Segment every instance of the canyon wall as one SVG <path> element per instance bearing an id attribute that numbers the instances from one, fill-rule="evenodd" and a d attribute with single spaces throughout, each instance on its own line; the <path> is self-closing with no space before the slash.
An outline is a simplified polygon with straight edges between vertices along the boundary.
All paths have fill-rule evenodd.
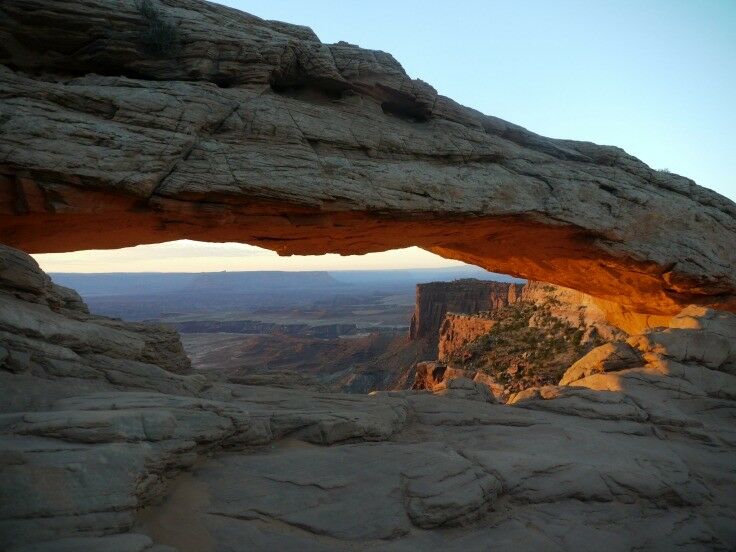
<path id="1" fill-rule="evenodd" d="M 416 298 L 415 311 L 412 317 L 410 327 L 410 340 L 426 339 L 430 345 L 429 353 L 436 355 L 439 332 L 447 313 L 474 313 L 494 309 L 508 304 L 515 301 L 521 289 L 522 285 L 502 282 L 484 281 L 468 279 L 451 282 L 437 282 L 418 284 L 416 288 Z"/>
<path id="2" fill-rule="evenodd" d="M 465 377 L 488 386 L 496 397 L 504 400 L 525 388 L 558 382 L 565 369 L 597 345 L 626 338 L 627 332 L 609 323 L 605 312 L 594 299 L 580 292 L 540 282 L 529 282 L 523 285 L 466 280 L 448 283 L 418 284 L 417 301 L 412 328 L 412 341 L 426 342 L 427 362 L 405 367 L 394 385 L 432 390 L 449 378 Z M 432 329 L 421 337 L 417 337 L 416 327 Z"/>
<path id="3" fill-rule="evenodd" d="M 487 333 L 492 329 L 496 322 L 490 319 L 471 314 L 467 315 L 451 313 L 447 313 L 439 330 L 438 353 L 437 358 L 439 362 L 448 362 L 450 358 L 459 353 L 466 344 L 475 340 L 479 337 Z"/>
<path id="4" fill-rule="evenodd" d="M 622 329 L 609 321 L 606 307 L 593 297 L 577 291 L 541 282 L 532 281 L 522 284 L 467 279 L 450 282 L 435 282 L 418 284 L 416 288 L 416 304 L 410 327 L 410 340 L 424 339 L 428 341 L 430 355 L 438 351 L 441 330 L 446 323 L 448 332 L 456 325 L 465 325 L 470 333 L 474 333 L 470 326 L 479 325 L 485 327 L 486 322 L 476 321 L 478 317 L 452 317 L 447 314 L 473 314 L 497 310 L 521 300 L 533 303 L 547 303 L 552 301 L 553 315 L 574 325 L 594 329 L 605 339 L 610 340 L 630 332 L 626 330 L 640 328 L 632 324 Z M 665 326 L 670 317 L 649 317 L 649 323 L 663 322 L 655 325 Z"/>

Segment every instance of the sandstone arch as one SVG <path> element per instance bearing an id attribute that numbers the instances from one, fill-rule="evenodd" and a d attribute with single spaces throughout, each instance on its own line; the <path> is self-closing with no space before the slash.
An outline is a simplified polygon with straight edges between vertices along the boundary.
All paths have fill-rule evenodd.
<path id="1" fill-rule="evenodd" d="M 167 50 L 151 52 L 142 37 L 149 23 L 134 1 L 79 4 L 56 0 L 8 0 L 0 6 L 3 45 L 0 49 L 0 126 L 0 242 L 32 252 L 114 247 L 184 238 L 214 241 L 239 241 L 264 246 L 283 254 L 360 253 L 414 245 L 493 270 L 572 287 L 601 299 L 619 318 L 628 312 L 668 317 L 692 302 L 736 312 L 736 204 L 686 178 L 651 169 L 619 148 L 542 137 L 515 125 L 456 104 L 419 80 L 411 80 L 391 55 L 343 43 L 324 45 L 308 28 L 267 21 L 220 6 L 189 0 L 161 0 L 155 8 L 176 30 L 175 39 Z"/>

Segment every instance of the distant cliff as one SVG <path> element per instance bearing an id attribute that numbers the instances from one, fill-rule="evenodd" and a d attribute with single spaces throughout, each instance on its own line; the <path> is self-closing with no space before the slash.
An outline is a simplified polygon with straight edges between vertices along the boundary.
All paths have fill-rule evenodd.
<path id="1" fill-rule="evenodd" d="M 224 271 L 222 272 L 206 272 L 198 275 L 182 290 L 188 292 L 214 292 L 219 293 L 232 292 L 257 291 L 262 290 L 277 291 L 290 288 L 322 288 L 326 286 L 337 286 L 342 285 L 325 271 L 300 271 L 296 272 L 282 271 L 240 271 L 230 272 Z"/>
<path id="2" fill-rule="evenodd" d="M 438 341 L 440 329 L 447 313 L 474 313 L 496 309 L 514 302 L 518 297 L 523 286 L 519 284 L 468 279 L 451 282 L 434 282 L 417 285 L 415 311 L 411 319 L 410 340 L 427 340 L 429 345 L 428 352 L 431 358 L 436 358 L 438 351 Z"/>
<path id="3" fill-rule="evenodd" d="M 441 362 L 446 362 L 457 355 L 461 353 L 466 345 L 491 331 L 497 321 L 471 314 L 467 315 L 451 313 L 447 313 L 440 329 L 438 348 L 438 360 Z"/>
<path id="4" fill-rule="evenodd" d="M 605 342 L 625 338 L 625 334 L 607 322 L 604 311 L 588 295 L 572 290 L 539 282 L 530 282 L 520 285 L 472 280 L 463 280 L 450 283 L 421 284 L 417 286 L 417 302 L 412 324 L 412 341 L 426 343 L 426 359 L 434 367 L 428 372 L 419 366 L 408 368 L 395 379 L 397 386 L 411 386 L 422 389 L 438 385 L 447 378 L 464 376 L 486 384 L 498 398 L 505 399 L 511 394 L 536 385 L 556 384 L 565 369 L 595 346 Z"/>
<path id="5" fill-rule="evenodd" d="M 331 339 L 346 335 L 356 334 L 357 326 L 351 323 L 339 323 L 316 325 L 312 325 L 305 323 L 285 324 L 266 322 L 259 320 L 189 320 L 185 321 L 169 322 L 167 323 L 181 333 L 216 333 L 220 332 L 250 334 L 271 334 Z"/>

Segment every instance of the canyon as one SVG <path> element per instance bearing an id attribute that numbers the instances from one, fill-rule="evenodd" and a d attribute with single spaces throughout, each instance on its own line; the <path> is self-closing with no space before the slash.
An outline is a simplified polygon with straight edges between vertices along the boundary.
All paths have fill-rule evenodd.
<path id="1" fill-rule="evenodd" d="M 731 550 L 736 539 L 736 432 L 736 204 L 682 176 L 652 169 L 617 147 L 543 137 L 507 122 L 462 106 L 408 75 L 391 55 L 342 42 L 324 45 L 308 27 L 270 21 L 200 0 L 7 0 L 0 5 L 0 539 L 0 548 L 14 552 L 95 551 L 144 552 L 266 550 L 581 550 Z M 27 253 L 118 247 L 184 238 L 251 243 L 286 254 L 364 253 L 414 245 L 491 270 L 532 280 L 527 285 L 460 282 L 420 288 L 406 346 L 426 349 L 429 361 L 407 369 L 391 389 L 349 394 L 321 389 L 305 377 L 224 377 L 193 369 L 177 333 L 167 326 L 94 315 L 76 291 L 54 282 Z M 513 334 L 563 344 L 538 359 L 546 377 L 514 387 L 492 368 L 519 351 Z M 529 343 L 528 359 L 547 350 Z"/>
<path id="2" fill-rule="evenodd" d="M 440 282 L 421 284 L 417 286 L 416 294 L 415 311 L 410 322 L 410 339 L 415 340 L 427 339 L 431 353 L 437 354 L 439 345 L 439 334 L 447 313 L 476 313 L 505 306 L 514 301 L 521 288 L 521 284 L 515 284 L 488 282 L 481 283 L 476 280 L 466 279 L 447 284 Z"/>
<path id="3" fill-rule="evenodd" d="M 410 340 L 421 353 L 420 363 L 404 366 L 400 374 L 394 379 L 392 389 L 407 388 L 434 391 L 447 385 L 450 379 L 467 378 L 487 386 L 495 398 L 505 403 L 514 394 L 528 388 L 557 383 L 567 368 L 597 346 L 626 339 L 627 333 L 608 322 L 605 312 L 589 296 L 573 290 L 539 282 L 513 283 L 464 279 L 452 282 L 436 282 L 417 285 L 416 304 L 410 328 Z"/>

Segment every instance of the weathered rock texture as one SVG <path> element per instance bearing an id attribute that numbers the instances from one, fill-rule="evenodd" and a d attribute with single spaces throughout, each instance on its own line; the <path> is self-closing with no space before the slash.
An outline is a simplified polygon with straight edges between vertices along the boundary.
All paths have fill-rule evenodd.
<path id="1" fill-rule="evenodd" d="M 621 316 L 621 311 L 613 306 L 588 295 L 575 290 L 542 282 L 530 281 L 522 287 L 517 299 L 547 306 L 551 315 L 573 326 L 581 327 L 605 340 L 613 340 L 622 336 L 622 332 L 630 334 L 640 333 L 643 329 L 660 326 L 668 326 L 671 317 L 655 316 L 629 317 Z"/>
<path id="2" fill-rule="evenodd" d="M 422 284 L 417 285 L 417 302 L 412 321 L 411 343 L 424 343 L 425 360 L 438 361 L 437 375 L 427 379 L 427 366 L 406 365 L 390 387 L 394 389 L 412 388 L 432 390 L 449 378 L 466 377 L 487 384 L 495 395 L 505 398 L 527 387 L 557 382 L 568 367 L 591 349 L 604 342 L 624 339 L 628 334 L 609 322 L 605 312 L 593 298 L 575 290 L 533 281 L 523 285 L 482 281 L 466 279 L 458 282 Z M 437 319 L 441 316 L 441 323 L 437 331 Z M 459 314 L 451 310 L 460 310 L 466 314 Z M 423 330 L 420 336 L 417 328 Z"/>
<path id="3" fill-rule="evenodd" d="M 690 306 L 665 329 L 651 330 L 627 340 L 643 359 L 639 365 L 605 362 L 577 375 L 571 386 L 547 386 L 514 396 L 514 407 L 489 403 L 468 380 L 445 384 L 445 397 L 414 391 L 353 396 L 211 381 L 188 370 L 173 334 L 90 316 L 75 293 L 53 285 L 27 255 L 4 248 L 0 253 L 0 547 L 4 550 L 116 550 L 122 552 L 208 550 L 376 550 L 532 550 L 611 549 L 731 549 L 736 541 L 736 475 L 734 315 Z M 689 302 L 736 310 L 734 204 L 682 177 L 652 170 L 617 148 L 543 137 L 453 103 L 420 81 L 411 81 L 391 56 L 346 44 L 324 45 L 306 28 L 266 21 L 223 7 L 191 0 L 150 2 L 116 1 L 5 0 L 0 12 L 0 242 L 35 252 L 121 246 L 179 238 L 246 241 L 286 253 L 363 252 L 414 244 L 495 270 L 553 282 L 594 295 L 625 321 L 637 313 L 671 317 Z"/>
<path id="4" fill-rule="evenodd" d="M 735 513 L 736 413 L 736 316 L 698 307 L 686 308 L 669 327 L 628 339 L 637 362 L 611 363 L 607 354 L 598 355 L 600 368 L 577 373 L 570 386 L 550 386 L 526 391 L 513 398 L 514 406 L 496 404 L 484 386 L 463 376 L 439 381 L 434 394 L 420 391 L 381 392 L 368 396 L 332 394 L 256 380 L 222 383 L 201 375 L 176 374 L 163 366 L 176 366 L 179 355 L 171 346 L 144 360 L 139 328 L 88 315 L 76 294 L 53 285 L 26 254 L 3 247 L 0 260 L 0 549 L 9 551 L 172 552 L 215 550 L 294 551 L 383 551 L 442 550 L 466 552 L 493 550 L 585 550 L 593 543 L 599 550 L 731 550 L 736 539 Z"/>
<path id="5" fill-rule="evenodd" d="M 465 279 L 452 282 L 436 282 L 417 284 L 415 307 L 410 326 L 410 340 L 427 340 L 430 346 L 429 352 L 437 356 L 439 336 L 447 313 L 476 313 L 500 308 L 516 301 L 520 293 L 522 286 L 518 284 L 470 279 Z"/>
<path id="6" fill-rule="evenodd" d="M 441 326 L 440 331 L 438 347 L 438 355 L 437 359 L 441 362 L 446 362 L 459 353 L 460 353 L 464 346 L 490 331 L 497 321 L 479 316 L 447 313 Z"/>
<path id="7" fill-rule="evenodd" d="M 563 287 L 532 281 L 522 285 L 467 280 L 462 282 L 422 284 L 417 285 L 417 304 L 414 319 L 433 317 L 438 313 L 445 313 L 440 326 L 437 338 L 437 359 L 441 362 L 447 362 L 455 355 L 462 352 L 463 347 L 479 337 L 492 331 L 497 322 L 494 314 L 511 305 L 526 303 L 544 309 L 544 314 L 569 326 L 584 331 L 583 342 L 595 339 L 612 341 L 623 337 L 628 332 L 609 322 L 607 314 L 591 296 Z M 457 301 L 457 289 L 493 290 L 486 301 L 484 296 L 478 301 Z M 529 321 L 530 327 L 543 326 L 541 312 L 536 312 Z M 499 298 L 495 291 L 498 286 L 508 287 L 508 294 L 501 293 Z M 424 300 L 428 286 L 431 290 L 432 301 Z M 443 300 L 447 306 L 442 306 Z"/>
<path id="8" fill-rule="evenodd" d="M 441 362 L 433 361 L 424 361 L 416 364 L 414 368 L 414 379 L 410 388 L 414 390 L 427 391 L 438 394 L 443 390 L 451 387 L 454 380 L 469 380 L 479 385 L 486 387 L 495 400 L 502 402 L 505 400 L 504 394 L 505 388 L 485 372 L 477 370 L 466 370 L 449 366 Z"/>
<path id="9" fill-rule="evenodd" d="M 607 302 L 621 317 L 636 313 L 672 316 L 690 302 L 736 311 L 736 204 L 684 177 L 653 169 L 616 147 L 545 138 L 517 126 L 456 104 L 422 81 L 410 79 L 392 56 L 345 43 L 324 44 L 306 27 L 267 21 L 228 8 L 194 0 L 103 0 L 96 2 L 57 0 L 5 0 L 0 7 L 0 242 L 33 252 L 115 247 L 181 238 L 249 242 L 284 253 L 361 253 L 413 245 L 491 269 L 581 290 Z M 165 30 L 155 41 L 157 25 Z"/>
<path id="10" fill-rule="evenodd" d="M 599 373 L 621 370 L 627 368 L 634 367 L 642 363 L 642 359 L 635 349 L 624 342 L 614 342 L 602 345 L 594 349 L 567 369 L 560 381 L 559 385 L 568 385 L 580 379 Z"/>
<path id="11" fill-rule="evenodd" d="M 79 295 L 72 290 L 52 283 L 50 279 L 28 255 L 0 244 L 0 350 L 0 365 L 22 377 L 38 373 L 77 378 L 82 382 L 103 378 L 110 381 L 119 380 L 131 385 L 135 379 L 135 368 L 122 368 L 121 362 L 132 361 L 131 366 L 147 364 L 159 366 L 168 372 L 186 374 L 190 372 L 190 362 L 183 349 L 177 333 L 167 327 L 152 324 L 126 323 L 90 314 Z M 9 392 L 12 388 L 4 388 L 1 411 L 6 409 L 5 401 L 25 401 L 30 393 L 37 394 L 39 402 L 54 400 L 53 384 L 47 395 L 45 388 L 26 390 L 18 388 L 18 394 Z M 28 348 L 43 351 L 37 354 L 30 353 Z M 155 385 L 150 380 L 145 385 Z"/>

